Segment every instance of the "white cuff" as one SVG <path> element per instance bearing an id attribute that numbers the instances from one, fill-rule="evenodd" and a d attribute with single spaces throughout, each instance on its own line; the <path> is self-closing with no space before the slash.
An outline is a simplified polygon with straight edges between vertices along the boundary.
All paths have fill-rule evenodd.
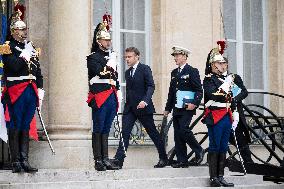
<path id="1" fill-rule="evenodd" d="M 144 106 L 148 106 L 148 105 L 145 101 L 140 101 L 142 102 L 146 105 Z"/>
<path id="2" fill-rule="evenodd" d="M 45 91 L 43 89 L 39 88 L 38 89 L 38 96 L 40 100 L 43 100 Z"/>

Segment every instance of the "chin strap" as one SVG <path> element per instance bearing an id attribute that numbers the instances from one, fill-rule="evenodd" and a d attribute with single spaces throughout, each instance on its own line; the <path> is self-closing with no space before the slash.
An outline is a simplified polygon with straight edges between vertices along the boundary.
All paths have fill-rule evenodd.
<path id="1" fill-rule="evenodd" d="M 108 50 L 110 49 L 107 49 L 104 47 L 102 45 L 98 40 L 97 42 L 99 45 L 100 49 L 106 52 L 110 51 Z"/>

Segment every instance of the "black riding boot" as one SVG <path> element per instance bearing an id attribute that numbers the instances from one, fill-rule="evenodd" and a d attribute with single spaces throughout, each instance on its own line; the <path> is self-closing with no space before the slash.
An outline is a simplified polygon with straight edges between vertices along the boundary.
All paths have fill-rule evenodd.
<path id="1" fill-rule="evenodd" d="M 29 163 L 28 159 L 29 147 L 29 131 L 21 131 L 20 134 L 20 151 L 21 161 L 21 165 L 25 172 L 37 172 L 38 170 L 37 168 L 33 168 Z"/>
<path id="2" fill-rule="evenodd" d="M 15 129 L 8 129 L 8 135 L 9 147 L 11 159 L 12 171 L 13 173 L 17 173 L 22 171 L 22 169 L 20 161 L 19 141 L 19 131 Z"/>
<path id="3" fill-rule="evenodd" d="M 218 153 L 216 152 L 208 152 L 208 160 L 209 166 L 210 182 L 210 186 L 213 187 L 221 187 L 221 183 L 219 182 L 218 175 Z"/>
<path id="4" fill-rule="evenodd" d="M 102 152 L 101 143 L 101 136 L 103 136 L 99 133 L 92 133 L 92 144 L 93 154 L 95 162 L 95 169 L 98 171 L 106 171 L 106 166 L 103 164 L 101 150 Z"/>
<path id="5" fill-rule="evenodd" d="M 102 148 L 103 162 L 106 167 L 107 170 L 117 170 L 120 168 L 116 165 L 111 161 L 110 160 L 108 156 L 108 136 L 110 135 L 106 134 L 102 134 Z"/>
<path id="6" fill-rule="evenodd" d="M 223 176 L 224 176 L 224 171 L 226 159 L 226 153 L 219 153 L 219 159 L 218 163 L 219 161 L 218 168 L 218 176 L 219 182 L 220 182 L 222 186 L 227 187 L 234 187 L 234 185 L 235 184 L 226 182 Z"/>

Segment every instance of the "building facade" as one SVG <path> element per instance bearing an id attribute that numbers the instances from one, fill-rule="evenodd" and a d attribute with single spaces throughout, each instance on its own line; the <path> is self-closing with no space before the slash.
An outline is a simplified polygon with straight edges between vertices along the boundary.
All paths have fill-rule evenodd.
<path id="1" fill-rule="evenodd" d="M 26 0 L 22 2 L 26 7 L 29 36 L 36 46 L 42 49 L 41 63 L 44 77 L 44 88 L 46 92 L 43 107 L 44 119 L 48 126 L 48 130 L 57 152 L 57 156 L 52 156 L 45 142 L 34 143 L 31 152 L 31 160 L 41 168 L 75 168 L 90 167 L 92 162 L 91 147 L 91 114 L 86 102 L 88 87 L 86 56 L 90 53 L 93 31 L 97 23 L 102 21 L 102 16 L 107 12 L 112 15 L 112 27 L 113 49 L 119 53 L 119 60 L 120 79 L 123 90 L 125 87 L 124 72 L 127 68 L 123 60 L 123 52 L 126 47 L 135 46 L 141 50 L 141 62 L 151 66 L 156 86 L 154 97 L 154 102 L 157 113 L 162 113 L 166 102 L 171 70 L 175 68 L 175 62 L 170 54 L 172 45 L 182 46 L 190 49 L 192 53 L 189 57 L 189 64 L 199 69 L 201 78 L 204 78 L 204 71 L 207 54 L 215 46 L 217 40 L 228 38 L 228 49 L 226 53 L 230 62 L 230 70 L 242 76 L 248 89 L 252 91 L 266 91 L 284 94 L 284 49 L 284 2 L 280 0 L 201 0 L 197 2 L 193 0 L 87 0 Z M 278 115 L 284 115 L 283 99 L 256 94 L 248 96 L 247 103 L 255 103 L 262 104 L 270 108 Z"/>

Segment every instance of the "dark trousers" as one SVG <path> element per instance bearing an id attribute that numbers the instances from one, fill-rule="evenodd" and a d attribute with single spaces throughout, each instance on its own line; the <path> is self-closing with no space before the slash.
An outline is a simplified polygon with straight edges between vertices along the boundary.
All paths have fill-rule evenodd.
<path id="1" fill-rule="evenodd" d="M 114 118 L 115 118 L 117 111 L 117 100 L 114 93 L 112 93 L 100 108 L 92 109 L 93 130 L 93 133 L 108 134 L 110 131 L 111 126 Z"/>
<path id="2" fill-rule="evenodd" d="M 6 123 L 7 128 L 10 129 L 16 129 L 20 131 L 29 131 L 31 121 L 34 116 L 36 108 L 37 101 L 37 97 L 32 85 L 28 85 L 24 91 L 14 104 L 12 104 L 8 105 L 8 108 L 10 116 L 11 121 Z"/>
<path id="3" fill-rule="evenodd" d="M 179 162 L 187 162 L 187 148 L 186 144 L 188 144 L 193 151 L 197 154 L 198 154 L 202 151 L 202 147 L 201 147 L 193 134 L 193 133 L 189 127 L 193 115 L 176 115 L 174 116 L 173 117 L 174 137 L 175 145 L 175 149 L 178 163 Z"/>
<path id="4" fill-rule="evenodd" d="M 229 114 L 226 114 L 221 120 L 214 125 L 212 126 L 207 125 L 208 130 L 209 142 L 209 147 L 208 151 L 211 152 L 226 153 L 228 149 L 228 144 L 231 131 L 232 127 L 232 124 L 230 119 Z"/>
<path id="5" fill-rule="evenodd" d="M 138 119 L 141 123 L 145 129 L 147 133 L 154 143 L 158 151 L 160 160 L 161 159 L 167 159 L 167 157 L 164 144 L 159 133 L 156 128 L 154 123 L 153 114 L 141 115 L 136 115 L 130 110 L 127 114 L 123 114 L 122 121 L 122 134 L 125 150 L 127 150 L 129 143 L 130 135 L 134 125 L 135 121 Z M 123 145 L 120 141 L 115 157 L 117 159 L 123 161 L 125 157 L 123 146 Z"/>

